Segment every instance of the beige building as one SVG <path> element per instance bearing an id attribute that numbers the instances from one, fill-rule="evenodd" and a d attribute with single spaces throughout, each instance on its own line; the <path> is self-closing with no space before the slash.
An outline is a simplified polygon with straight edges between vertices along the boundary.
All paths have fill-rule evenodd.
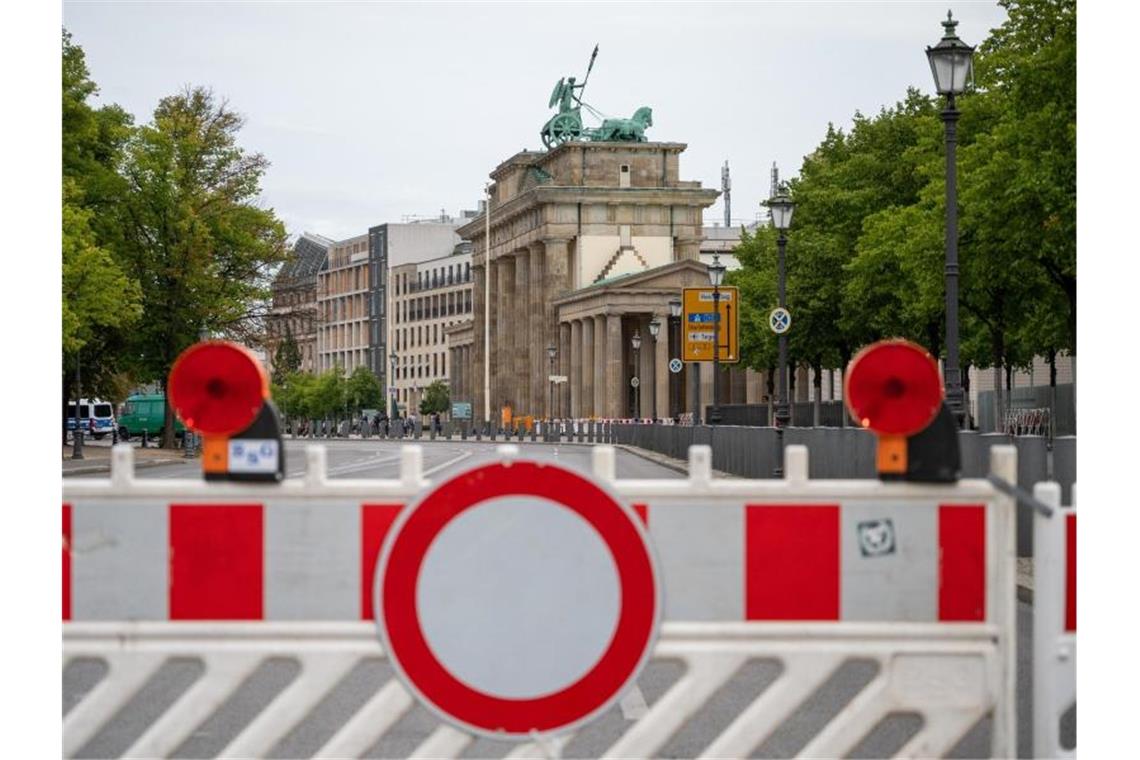
<path id="1" fill-rule="evenodd" d="M 417 413 L 424 389 L 437 380 L 449 381 L 454 358 L 449 354 L 448 329 L 470 323 L 473 308 L 471 254 L 465 245 L 458 245 L 453 255 L 391 267 L 389 278 L 389 330 L 388 343 L 397 360 L 395 376 L 390 386 L 396 389 L 397 402 L 401 411 Z"/>
<path id="2" fill-rule="evenodd" d="M 317 373 L 323 372 L 338 366 L 344 373 L 350 373 L 358 366 L 368 366 L 369 332 L 368 294 L 369 290 L 369 260 L 368 235 L 364 234 L 334 243 L 329 248 L 326 267 L 317 276 L 317 310 L 318 326 L 316 331 Z"/>
<path id="3" fill-rule="evenodd" d="M 491 420 L 499 420 L 502 408 L 509 407 L 513 416 L 664 417 L 692 409 L 711 394 L 711 366 L 699 396 L 688 391 L 699 383 L 695 363 L 678 376 L 668 371 L 669 357 L 679 355 L 668 328 L 668 300 L 683 287 L 708 285 L 707 268 L 699 261 L 702 239 L 702 211 L 716 200 L 719 192 L 679 178 L 679 158 L 686 146 L 680 143 L 610 143 L 570 142 L 546 152 L 523 151 L 504 162 L 492 172 L 489 247 L 482 215 L 458 230 L 474 246 L 474 319 L 470 335 L 459 329 L 452 334 L 460 363 L 458 392 L 474 402 L 474 417 L 481 420 L 488 400 Z M 550 400 L 548 346 L 558 350 L 553 373 L 569 379 Z M 490 344 L 484 348 L 484 291 L 490 277 Z M 490 360 L 490 399 L 483 399 L 484 356 Z M 655 315 L 663 325 L 656 344 L 647 325 Z M 739 402 L 745 401 L 746 373 L 739 373 Z M 641 349 L 635 353 L 631 345 L 634 332 L 641 336 Z M 727 371 L 720 380 L 731 392 L 734 382 Z M 632 392 L 631 379 L 638 376 L 638 392 Z"/>

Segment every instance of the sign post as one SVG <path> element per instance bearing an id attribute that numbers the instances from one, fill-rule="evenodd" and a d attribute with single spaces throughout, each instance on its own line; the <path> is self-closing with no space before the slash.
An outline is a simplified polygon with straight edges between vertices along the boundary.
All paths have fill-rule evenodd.
<path id="1" fill-rule="evenodd" d="M 683 288 L 683 312 L 682 357 L 685 362 L 711 362 L 714 358 L 715 323 L 719 317 L 713 310 L 713 287 L 708 287 Z M 741 360 L 738 346 L 739 332 L 739 290 L 733 286 L 723 286 L 719 289 L 718 310 L 719 314 L 721 344 L 718 358 L 721 363 L 737 363 Z"/>
<path id="2" fill-rule="evenodd" d="M 523 741 L 577 727 L 608 709 L 636 679 L 654 645 L 662 610 L 658 572 L 645 530 L 635 513 L 594 482 L 565 468 L 525 460 L 485 465 L 453 477 L 402 512 L 385 539 L 373 587 L 380 638 L 402 681 L 426 706 L 457 727 L 490 737 Z"/>

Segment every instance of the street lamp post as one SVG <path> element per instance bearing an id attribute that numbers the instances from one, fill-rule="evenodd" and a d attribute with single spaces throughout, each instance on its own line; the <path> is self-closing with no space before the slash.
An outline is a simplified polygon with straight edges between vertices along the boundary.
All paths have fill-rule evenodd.
<path id="1" fill-rule="evenodd" d="M 639 403 L 640 395 L 640 380 L 638 376 L 639 359 L 641 344 L 641 338 L 639 330 L 635 329 L 631 342 L 634 354 L 634 372 L 633 376 L 634 394 L 634 402 L 633 415 L 635 419 L 640 419 L 640 407 Z"/>
<path id="2" fill-rule="evenodd" d="M 389 357 L 391 369 L 389 377 L 389 382 L 391 394 L 391 405 L 389 417 L 389 424 L 390 428 L 397 415 L 398 405 L 396 394 L 395 378 L 397 369 L 398 357 L 393 349 Z"/>
<path id="3" fill-rule="evenodd" d="M 549 385 L 548 412 L 547 419 L 552 420 L 554 416 L 553 395 L 554 397 L 554 362 L 557 355 L 557 349 L 553 342 L 547 346 L 547 351 L 549 362 Z"/>
<path id="4" fill-rule="evenodd" d="M 671 326 L 674 334 L 673 343 L 673 349 L 679 352 L 681 347 L 680 330 L 680 320 L 682 312 L 682 300 L 678 297 L 673 295 L 668 302 Z M 681 403 L 677 397 L 680 386 L 680 378 L 670 371 L 670 415 L 674 417 L 680 413 Z"/>
<path id="5" fill-rule="evenodd" d="M 772 225 L 778 232 L 777 242 L 778 256 L 778 307 L 786 308 L 786 275 L 785 264 L 786 232 L 790 226 L 794 210 L 794 203 L 782 187 L 775 196 L 766 202 L 771 212 Z M 775 417 L 779 451 L 774 474 L 779 478 L 783 473 L 783 433 L 790 420 L 789 404 L 787 396 L 787 333 L 780 333 L 778 337 L 778 360 L 777 405 Z"/>
<path id="6" fill-rule="evenodd" d="M 73 435 L 73 452 L 71 458 L 81 460 L 85 458 L 83 454 L 83 432 L 80 419 L 81 389 L 80 360 L 79 352 L 77 350 L 76 355 L 76 391 L 75 412 L 74 416 L 75 422 L 75 429 Z"/>
<path id="7" fill-rule="evenodd" d="M 649 323 L 648 328 L 655 345 L 658 342 L 661 324 L 660 319 L 654 316 Z M 657 410 L 659 407 L 659 399 L 657 399 L 657 389 L 659 386 L 659 382 L 656 377 L 656 371 L 655 371 L 654 389 L 653 418 L 655 422 L 657 419 Z M 655 370 L 660 371 L 659 365 Z"/>
<path id="8" fill-rule="evenodd" d="M 946 96 L 946 106 L 940 114 L 945 126 L 946 162 L 945 297 L 946 325 L 946 357 L 944 369 L 946 401 L 960 428 L 964 420 L 965 410 L 959 363 L 958 310 L 958 282 L 956 162 L 956 127 L 960 112 L 956 109 L 955 96 L 964 92 L 972 76 L 972 56 L 975 48 L 967 45 L 956 36 L 955 29 L 957 23 L 948 12 L 946 21 L 942 22 L 945 30 L 943 38 L 933 47 L 927 47 L 926 51 L 938 93 Z"/>
<path id="9" fill-rule="evenodd" d="M 722 418 L 719 406 L 719 367 L 720 337 L 719 288 L 722 283 L 726 268 L 725 265 L 719 263 L 719 256 L 714 253 L 713 262 L 708 268 L 708 273 L 713 289 L 713 325 L 714 329 L 713 352 L 713 375 L 712 379 L 713 393 L 713 402 L 709 417 L 709 424 L 714 425 L 721 424 Z"/>

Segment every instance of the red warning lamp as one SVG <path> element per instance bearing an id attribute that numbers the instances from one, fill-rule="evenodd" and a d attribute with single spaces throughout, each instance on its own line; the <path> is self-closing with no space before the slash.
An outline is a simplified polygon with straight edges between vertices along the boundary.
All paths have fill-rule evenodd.
<path id="1" fill-rule="evenodd" d="M 905 340 L 896 339 L 876 343 L 861 350 L 850 363 L 845 384 L 844 395 L 848 408 L 861 425 L 883 435 L 909 436 L 925 428 L 936 416 L 943 400 L 944 393 L 937 365 L 932 356 L 918 345 Z"/>
<path id="2" fill-rule="evenodd" d="M 202 463 L 206 479 L 255 480 L 280 480 L 284 476 L 279 416 L 270 398 L 268 377 L 258 359 L 247 348 L 225 341 L 203 341 L 188 348 L 174 361 L 167 384 L 171 407 L 188 428 L 202 435 Z"/>
<path id="3" fill-rule="evenodd" d="M 249 426 L 257 415 L 269 393 L 268 379 L 260 363 L 248 349 L 233 343 L 222 341 L 207 341 L 193 345 L 181 354 L 172 367 L 168 384 L 171 406 L 188 427 L 207 436 L 234 434 Z"/>
<path id="4" fill-rule="evenodd" d="M 919 345 L 903 339 L 893 339 L 876 343 L 861 350 L 851 361 L 844 383 L 844 400 L 851 414 L 863 426 L 878 434 L 877 466 L 880 476 L 940 481 L 957 478 L 958 456 L 956 430 L 951 426 L 948 433 L 942 425 L 932 425 L 944 411 L 944 391 L 937 363 L 931 355 Z"/>

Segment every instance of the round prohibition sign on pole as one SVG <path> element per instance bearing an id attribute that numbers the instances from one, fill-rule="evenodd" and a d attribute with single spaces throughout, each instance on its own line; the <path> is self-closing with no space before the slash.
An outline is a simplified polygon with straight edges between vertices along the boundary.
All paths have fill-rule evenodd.
<path id="1" fill-rule="evenodd" d="M 771 330 L 777 334 L 784 334 L 790 329 L 791 323 L 791 316 L 789 311 L 785 308 L 781 307 L 777 307 L 770 312 L 769 319 L 769 325 Z"/>
<path id="2" fill-rule="evenodd" d="M 634 681 L 650 655 L 660 623 L 662 606 L 656 564 L 645 529 L 634 512 L 593 481 L 560 466 L 518 460 L 478 467 L 448 479 L 400 514 L 385 539 L 372 588 L 380 637 L 400 679 L 419 700 L 454 726 L 493 738 L 524 740 L 577 727 L 608 709 Z"/>

